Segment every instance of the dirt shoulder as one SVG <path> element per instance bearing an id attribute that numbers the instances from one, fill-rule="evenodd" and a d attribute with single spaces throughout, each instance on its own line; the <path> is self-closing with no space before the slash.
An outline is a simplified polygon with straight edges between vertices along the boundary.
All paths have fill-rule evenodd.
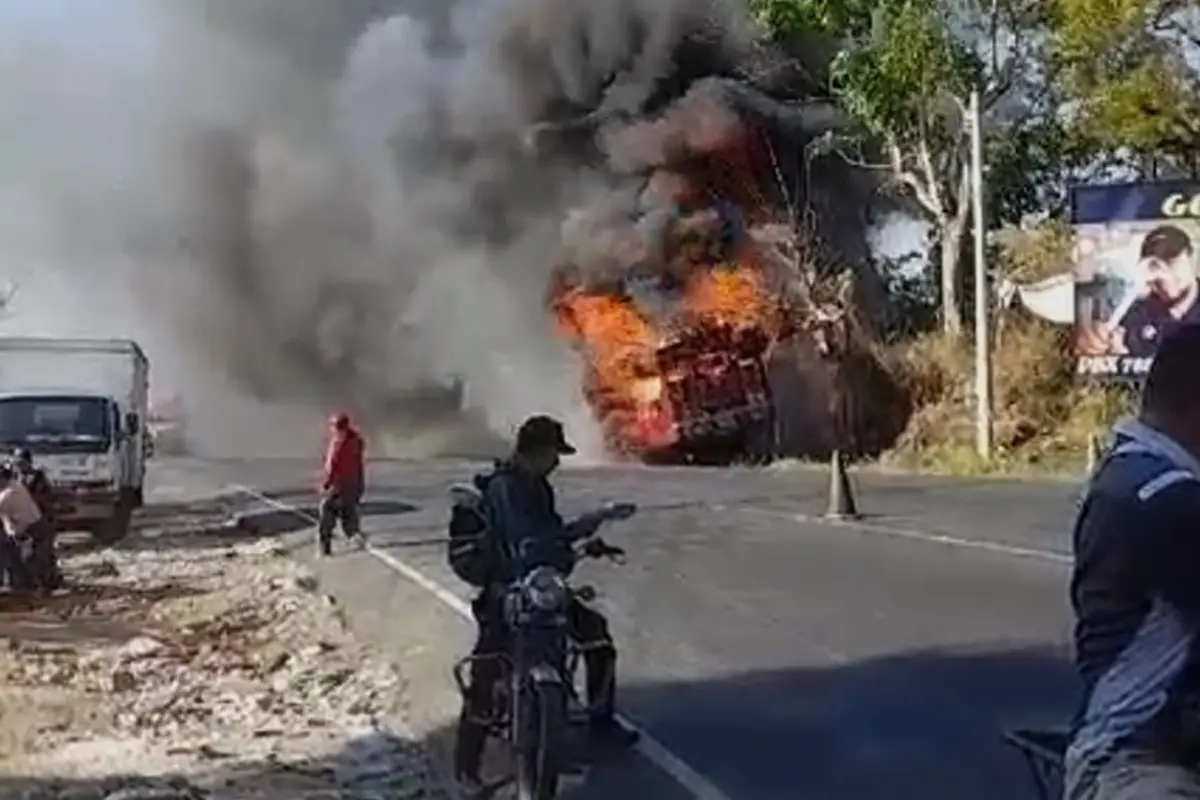
<path id="1" fill-rule="evenodd" d="M 289 800 L 445 797 L 421 743 L 415 742 L 408 725 L 408 687 L 404 677 L 378 653 L 354 640 L 339 603 L 323 592 L 315 575 L 270 541 L 223 545 L 200 535 L 176 537 L 154 549 L 138 549 L 138 540 L 121 549 L 66 557 L 63 564 L 74 588 L 64 595 L 35 605 L 0 597 L 0 797 L 139 800 L 179 798 Z"/>

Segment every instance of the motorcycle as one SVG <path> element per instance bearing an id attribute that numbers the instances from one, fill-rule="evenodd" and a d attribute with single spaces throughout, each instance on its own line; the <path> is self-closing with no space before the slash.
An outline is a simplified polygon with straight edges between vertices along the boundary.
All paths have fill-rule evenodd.
<path id="1" fill-rule="evenodd" d="M 553 800 L 557 795 L 561 776 L 568 766 L 567 742 L 569 729 L 586 721 L 588 709 L 576 688 L 575 677 L 583 653 L 600 643 L 574 642 L 569 635 L 567 613 L 573 600 L 592 602 L 598 594 L 592 586 L 572 587 L 560 571 L 550 566 L 537 566 L 505 589 L 502 606 L 511 641 L 508 653 L 465 657 L 454 666 L 454 679 L 465 699 L 470 688 L 467 673 L 473 661 L 483 658 L 500 660 L 500 677 L 492 688 L 492 718 L 485 721 L 491 735 L 509 742 L 516 760 L 516 792 L 518 800 Z M 577 545 L 577 555 L 583 558 L 605 558 L 622 564 L 626 552 L 592 536 Z M 604 519 L 627 519 L 636 509 L 630 504 L 610 505 L 596 515 Z"/>

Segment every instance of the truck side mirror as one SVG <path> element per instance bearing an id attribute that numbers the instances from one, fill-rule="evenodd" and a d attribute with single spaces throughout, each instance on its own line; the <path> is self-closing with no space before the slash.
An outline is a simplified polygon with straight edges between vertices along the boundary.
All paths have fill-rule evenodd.
<path id="1" fill-rule="evenodd" d="M 133 436 L 137 434 L 139 429 L 139 420 L 138 415 L 134 412 L 127 412 L 125 416 L 125 431 L 128 435 Z"/>

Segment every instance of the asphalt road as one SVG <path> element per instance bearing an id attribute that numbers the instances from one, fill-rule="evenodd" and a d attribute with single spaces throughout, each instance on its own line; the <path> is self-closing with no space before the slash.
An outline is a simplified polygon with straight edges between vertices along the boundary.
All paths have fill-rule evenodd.
<path id="1" fill-rule="evenodd" d="M 823 522 L 825 475 L 810 470 L 711 470 L 630 468 L 564 471 L 558 482 L 565 512 L 605 499 L 632 500 L 643 507 L 636 519 L 612 526 L 606 537 L 630 551 L 627 565 L 587 564 L 577 578 L 597 585 L 621 649 L 621 705 L 628 716 L 732 800 L 950 799 L 1009 800 L 1034 797 L 1022 763 L 999 742 L 1004 727 L 1062 721 L 1073 705 L 1075 688 L 1066 659 L 1069 524 L 1077 485 L 943 480 L 862 474 L 854 477 L 863 522 L 836 526 Z M 467 646 L 470 627 L 444 609 L 378 557 L 361 554 L 334 560 L 326 569 L 329 584 L 368 631 L 417 669 L 444 679 L 444 659 L 407 645 L 397 631 L 418 618 L 442 628 L 455 649 Z M 371 467 L 371 500 L 409 500 L 418 510 L 369 517 L 373 544 L 441 586 L 465 597 L 444 565 L 444 549 L 422 543 L 442 529 L 445 486 L 471 473 L 465 462 L 380 462 Z M 163 461 L 154 463 L 152 501 L 185 501 L 243 484 L 287 502 L 308 502 L 313 465 L 287 461 Z M 595 767 L 574 796 L 666 800 L 691 796 L 642 758 Z M 234 506 L 254 507 L 256 500 L 245 494 Z"/>

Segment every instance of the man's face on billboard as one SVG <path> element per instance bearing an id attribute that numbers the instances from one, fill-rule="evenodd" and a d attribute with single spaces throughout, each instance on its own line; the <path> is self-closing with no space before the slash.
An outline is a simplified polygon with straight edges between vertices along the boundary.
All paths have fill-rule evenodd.
<path id="1" fill-rule="evenodd" d="M 1170 260 L 1154 257 L 1148 258 L 1146 262 L 1149 286 L 1152 292 L 1168 302 L 1174 303 L 1186 298 L 1196 283 L 1198 270 L 1197 258 L 1194 252 L 1186 250 Z"/>

